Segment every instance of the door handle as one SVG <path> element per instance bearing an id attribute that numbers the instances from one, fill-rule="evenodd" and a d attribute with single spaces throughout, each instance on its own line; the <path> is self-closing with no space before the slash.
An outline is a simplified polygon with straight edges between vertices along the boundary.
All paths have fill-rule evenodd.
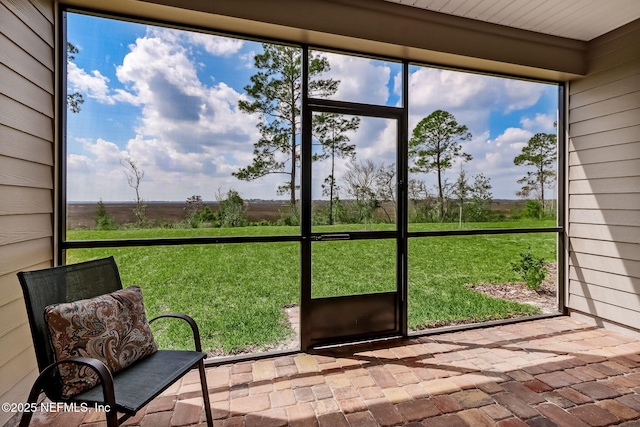
<path id="1" fill-rule="evenodd" d="M 323 235 L 317 236 L 315 240 L 319 241 L 323 241 L 344 240 L 350 240 L 350 235 L 348 234 L 332 234 L 328 235 Z"/>

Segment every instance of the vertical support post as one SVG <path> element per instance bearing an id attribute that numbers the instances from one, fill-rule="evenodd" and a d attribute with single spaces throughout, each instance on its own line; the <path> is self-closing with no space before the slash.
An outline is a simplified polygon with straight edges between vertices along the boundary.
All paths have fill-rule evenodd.
<path id="1" fill-rule="evenodd" d="M 408 132 L 408 119 L 409 115 L 408 108 L 408 95 L 409 63 L 405 60 L 403 64 L 402 93 L 402 105 L 403 109 L 401 118 L 398 122 L 397 163 L 397 172 L 398 176 L 397 189 L 397 198 L 398 202 L 397 211 L 397 216 L 398 238 L 397 242 L 398 278 L 398 294 L 400 298 L 398 310 L 399 316 L 399 325 L 401 334 L 406 337 L 408 334 Z"/>
<path id="2" fill-rule="evenodd" d="M 558 274 L 557 281 L 558 308 L 564 315 L 568 314 L 568 309 L 567 305 L 568 297 L 567 293 L 569 288 L 568 281 L 569 239 L 567 225 L 568 211 L 567 158 L 566 154 L 568 149 L 568 130 L 566 118 L 568 117 L 568 92 L 567 87 L 568 83 L 558 85 L 558 111 L 557 134 L 557 225 L 562 230 L 558 233 L 557 242 L 557 256 Z"/>
<path id="3" fill-rule="evenodd" d="M 67 99 L 66 95 L 67 83 L 67 10 L 60 10 L 57 16 L 59 22 L 57 36 L 57 43 L 56 68 L 57 72 L 55 92 L 57 115 L 60 119 L 54 123 L 56 139 L 53 144 L 54 174 L 53 209 L 54 213 L 53 266 L 64 264 L 65 258 L 65 252 L 64 243 L 66 239 L 66 172 L 67 168 L 66 157 L 67 145 L 66 141 L 67 125 Z"/>
<path id="4" fill-rule="evenodd" d="M 301 206 L 300 213 L 301 235 L 301 276 L 300 337 L 300 350 L 305 351 L 311 346 L 311 323 L 309 319 L 309 310 L 311 299 L 311 234 L 312 224 L 311 220 L 312 210 L 312 196 L 311 192 L 312 174 L 312 113 L 308 106 L 309 58 L 309 49 L 308 45 L 302 45 L 302 51 L 301 78 L 302 96 L 301 115 L 302 113 L 301 130 L 301 189 L 300 200 Z"/>

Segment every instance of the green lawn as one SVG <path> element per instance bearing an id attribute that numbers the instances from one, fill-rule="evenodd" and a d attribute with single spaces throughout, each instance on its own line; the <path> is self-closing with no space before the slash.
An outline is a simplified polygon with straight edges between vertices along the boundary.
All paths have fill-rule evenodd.
<path id="1" fill-rule="evenodd" d="M 148 315 L 153 316 L 166 312 L 181 312 L 191 314 L 199 324 L 204 348 L 229 353 L 249 350 L 260 351 L 285 338 L 289 333 L 283 309 L 287 305 L 300 303 L 300 254 L 299 243 L 281 243 L 264 243 L 87 249 L 69 250 L 67 257 L 69 263 L 111 255 L 115 255 L 125 286 L 139 284 L 143 289 Z M 533 253 L 554 262 L 556 254 L 556 237 L 554 233 L 518 234 L 417 238 L 409 240 L 409 325 L 411 329 L 440 325 L 447 322 L 480 321 L 533 314 L 537 312 L 533 307 L 490 298 L 469 290 L 467 284 L 515 282 L 519 280 L 510 267 L 510 262 L 517 260 L 518 254 L 530 246 Z M 390 290 L 395 288 L 395 271 L 394 244 L 392 240 L 313 242 L 313 297 Z M 159 229 L 104 231 L 81 230 L 68 232 L 69 240 L 132 238 L 137 237 L 189 237 L 205 235 L 272 235 L 295 234 L 299 228 L 269 226 L 231 229 Z M 163 321 L 157 338 L 163 348 L 182 348 L 190 346 L 188 331 L 177 321 Z M 548 222 L 502 223 L 466 225 L 475 228 L 554 226 Z M 412 224 L 412 231 L 458 227 L 450 224 Z"/>

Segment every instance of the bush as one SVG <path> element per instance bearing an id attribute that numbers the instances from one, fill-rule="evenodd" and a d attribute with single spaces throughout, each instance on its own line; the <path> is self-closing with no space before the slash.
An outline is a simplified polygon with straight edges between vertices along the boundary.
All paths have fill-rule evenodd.
<path id="1" fill-rule="evenodd" d="M 526 252 L 520 254 L 520 258 L 518 262 L 511 264 L 512 269 L 522 277 L 529 289 L 538 291 L 542 283 L 546 276 L 546 270 L 544 267 L 544 258 L 533 256 L 529 247 Z"/>
<path id="2" fill-rule="evenodd" d="M 279 209 L 280 218 L 277 220 L 276 225 L 281 226 L 300 226 L 300 215 L 297 206 L 289 204 L 285 207 Z"/>
<path id="3" fill-rule="evenodd" d="M 204 225 L 212 226 L 218 226 L 219 218 L 219 212 L 213 212 L 211 208 L 207 205 L 206 205 L 196 212 L 193 213 L 189 218 L 192 228 L 198 228 Z"/>
<path id="4" fill-rule="evenodd" d="M 226 198 L 219 194 L 216 197 L 219 204 L 219 221 L 220 227 L 239 227 L 247 225 L 248 223 L 246 216 L 246 206 L 242 198 L 237 191 L 231 189 L 226 193 Z"/>
<path id="5" fill-rule="evenodd" d="M 118 225 L 114 219 L 107 213 L 106 208 L 101 198 L 98 203 L 97 209 L 95 217 L 95 224 L 97 230 L 113 230 L 118 229 Z"/>
<path id="6" fill-rule="evenodd" d="M 525 217 L 535 219 L 542 219 L 543 210 L 542 203 L 538 200 L 527 200 L 525 205 L 524 212 Z"/>

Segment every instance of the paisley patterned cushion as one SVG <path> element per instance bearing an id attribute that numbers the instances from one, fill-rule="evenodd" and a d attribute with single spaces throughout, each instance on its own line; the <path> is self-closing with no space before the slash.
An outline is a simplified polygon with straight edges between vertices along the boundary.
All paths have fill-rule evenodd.
<path id="1" fill-rule="evenodd" d="M 145 315 L 141 288 L 134 286 L 95 298 L 48 306 L 45 310 L 45 318 L 50 331 L 51 342 L 57 361 L 80 356 L 96 358 L 102 361 L 113 374 L 137 361 L 154 353 L 158 348 Z M 98 377 L 89 367 L 72 364 L 62 364 L 59 369 L 63 387 L 62 393 L 64 397 L 70 397 L 94 386 L 98 383 Z"/>

